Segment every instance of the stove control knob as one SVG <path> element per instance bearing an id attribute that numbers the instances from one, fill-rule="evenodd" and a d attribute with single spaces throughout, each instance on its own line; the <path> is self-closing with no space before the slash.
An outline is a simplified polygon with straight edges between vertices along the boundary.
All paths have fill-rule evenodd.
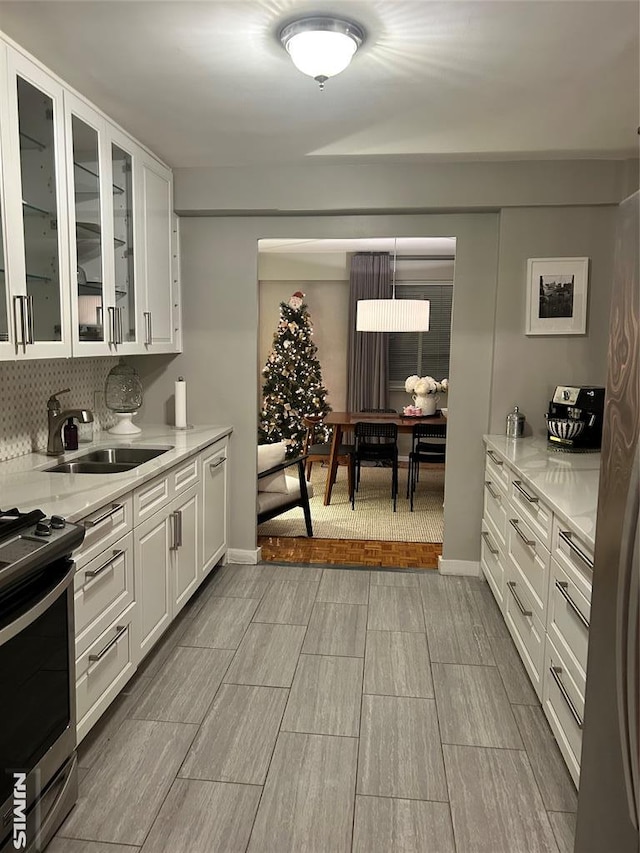
<path id="1" fill-rule="evenodd" d="M 36 524 L 35 533 L 37 536 L 46 537 L 51 535 L 51 526 L 49 522 L 45 520 L 46 521 L 41 521 Z"/>
<path id="2" fill-rule="evenodd" d="M 62 516 L 56 515 L 51 515 L 51 527 L 54 529 L 63 529 L 66 524 L 66 520 Z"/>

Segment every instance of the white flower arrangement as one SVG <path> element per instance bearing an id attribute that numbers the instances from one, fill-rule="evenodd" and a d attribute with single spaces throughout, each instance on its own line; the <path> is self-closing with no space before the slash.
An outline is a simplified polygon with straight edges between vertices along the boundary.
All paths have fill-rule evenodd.
<path id="1" fill-rule="evenodd" d="M 420 396 L 424 396 L 448 391 L 448 381 L 447 377 L 439 381 L 430 376 L 420 377 L 416 375 L 411 375 L 405 381 L 405 389 L 407 393 L 412 393 Z"/>

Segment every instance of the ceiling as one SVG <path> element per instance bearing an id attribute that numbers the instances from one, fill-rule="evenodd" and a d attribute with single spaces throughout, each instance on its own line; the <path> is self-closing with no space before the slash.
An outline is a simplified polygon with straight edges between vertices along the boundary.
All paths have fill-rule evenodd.
<path id="1" fill-rule="evenodd" d="M 356 162 L 637 156 L 639 48 L 639 3 L 613 0 L 514 0 L 510 2 L 487 0 L 230 0 L 176 1 L 122 0 L 71 2 L 21 0 L 0 3 L 0 27 L 174 167 L 261 165 L 310 162 Z M 299 15 L 326 12 L 352 17 L 366 29 L 367 39 L 347 70 L 327 83 L 325 91 L 295 69 L 276 38 L 280 25 Z"/>

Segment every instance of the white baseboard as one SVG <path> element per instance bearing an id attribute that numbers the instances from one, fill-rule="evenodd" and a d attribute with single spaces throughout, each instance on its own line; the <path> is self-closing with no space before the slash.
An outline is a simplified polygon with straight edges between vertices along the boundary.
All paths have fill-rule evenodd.
<path id="1" fill-rule="evenodd" d="M 438 572 L 444 575 L 454 575 L 480 577 L 480 561 L 468 561 L 444 559 L 439 555 L 438 564 Z"/>
<path id="2" fill-rule="evenodd" d="M 254 550 L 244 549 L 237 549 L 229 548 L 227 554 L 227 563 L 254 565 L 260 561 L 261 557 L 261 547 Z"/>

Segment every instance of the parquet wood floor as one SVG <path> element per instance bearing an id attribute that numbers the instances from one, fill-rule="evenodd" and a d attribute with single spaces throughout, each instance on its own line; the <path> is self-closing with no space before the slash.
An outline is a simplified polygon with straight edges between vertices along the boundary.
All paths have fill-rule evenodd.
<path id="1" fill-rule="evenodd" d="M 315 563 L 334 565 L 348 565 L 428 569 L 437 569 L 438 557 L 442 552 L 442 543 L 425 543 L 407 542 L 310 538 L 304 537 L 258 537 L 258 544 L 262 549 L 262 560 L 272 562 Z"/>

